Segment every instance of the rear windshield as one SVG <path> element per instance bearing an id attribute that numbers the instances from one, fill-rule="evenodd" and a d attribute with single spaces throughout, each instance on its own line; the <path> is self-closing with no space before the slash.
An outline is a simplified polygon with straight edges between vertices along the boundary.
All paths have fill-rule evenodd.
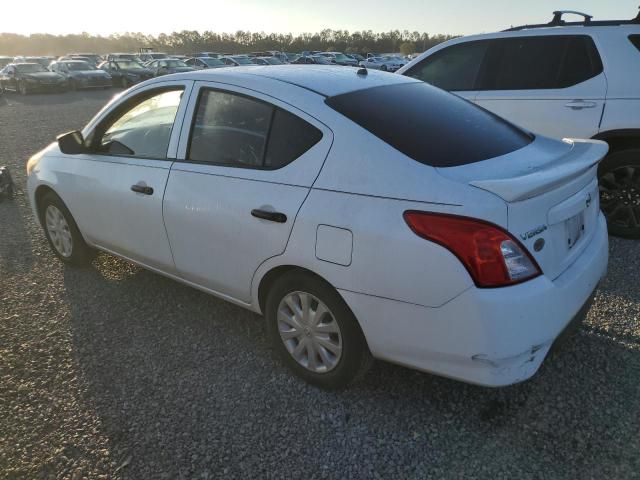
<path id="1" fill-rule="evenodd" d="M 533 140 L 533 136 L 495 115 L 461 98 L 422 82 L 375 87 L 356 91 L 328 98 L 326 102 L 330 107 L 347 117 L 404 154 L 421 163 L 436 167 L 450 167 L 468 164 L 507 154 L 526 146 Z"/>

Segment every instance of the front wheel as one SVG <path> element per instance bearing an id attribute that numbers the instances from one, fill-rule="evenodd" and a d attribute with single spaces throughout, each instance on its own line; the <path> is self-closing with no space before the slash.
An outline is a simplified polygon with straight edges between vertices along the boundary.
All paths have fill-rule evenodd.
<path id="1" fill-rule="evenodd" d="M 284 275 L 275 282 L 268 294 L 265 311 L 271 343 L 281 359 L 294 373 L 308 382 L 325 389 L 337 389 L 342 388 L 364 376 L 373 361 L 363 334 L 357 321 L 352 312 L 338 293 L 332 286 L 318 278 L 304 272 L 295 271 Z"/>
<path id="2" fill-rule="evenodd" d="M 39 207 L 41 222 L 44 228 L 45 234 L 53 251 L 59 259 L 66 263 L 77 265 L 84 265 L 89 263 L 95 255 L 95 251 L 86 244 L 70 212 L 60 198 L 54 192 L 47 192 L 41 200 Z"/>
<path id="3" fill-rule="evenodd" d="M 599 167 L 599 173 L 601 208 L 607 219 L 609 233 L 616 236 L 635 239 L 640 239 L 640 149 L 628 149 L 614 152 L 608 155 Z"/>

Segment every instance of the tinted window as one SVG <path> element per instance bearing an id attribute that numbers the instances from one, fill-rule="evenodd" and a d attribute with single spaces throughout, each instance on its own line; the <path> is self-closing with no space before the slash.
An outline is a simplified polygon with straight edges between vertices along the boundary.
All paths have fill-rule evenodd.
<path id="1" fill-rule="evenodd" d="M 271 168 L 279 168 L 290 163 L 308 150 L 321 139 L 322 134 L 319 130 L 300 118 L 290 113 L 283 110 L 277 109 L 274 114 L 265 159 L 265 166 Z"/>
<path id="2" fill-rule="evenodd" d="M 201 94 L 193 125 L 188 160 L 231 166 L 274 169 L 279 168 L 293 161 L 319 141 L 322 135 L 320 131 L 295 115 L 258 100 L 235 94 L 205 89 Z"/>
<path id="3" fill-rule="evenodd" d="M 188 160 L 236 166 L 259 167 L 263 166 L 264 150 L 273 108 L 266 104 L 246 97 L 213 90 L 204 90 L 201 95 L 192 131 L 192 135 Z"/>
<path id="4" fill-rule="evenodd" d="M 377 87 L 352 92 L 328 98 L 326 104 L 341 113 L 404 154 L 421 163 L 437 167 L 459 166 L 503 155 L 524 147 L 532 141 L 531 136 L 504 120 L 458 97 L 421 82 Z"/>
<path id="5" fill-rule="evenodd" d="M 586 36 L 543 36 L 541 37 L 525 37 L 494 40 L 489 49 L 483 69 L 484 74 L 478 87 L 482 90 L 512 90 L 565 88 L 582 82 L 597 75 L 602 72 L 602 65 L 599 56 L 591 38 Z"/>
<path id="6" fill-rule="evenodd" d="M 634 46 L 639 50 L 640 50 L 640 35 L 632 35 L 628 37 L 630 38 L 629 39 Z"/>
<path id="7" fill-rule="evenodd" d="M 92 140 L 92 144 L 98 151 L 109 154 L 162 159 L 166 158 L 167 150 L 169 144 L 172 128 L 182 95 L 182 89 L 171 89 L 158 92 L 147 92 L 118 108 L 115 113 L 102 125 L 96 130 L 96 139 Z"/>
<path id="8" fill-rule="evenodd" d="M 454 45 L 439 51 L 412 67 L 405 75 L 421 80 L 449 91 L 455 91 L 474 90 L 474 86 L 490 41 L 479 41 Z"/>

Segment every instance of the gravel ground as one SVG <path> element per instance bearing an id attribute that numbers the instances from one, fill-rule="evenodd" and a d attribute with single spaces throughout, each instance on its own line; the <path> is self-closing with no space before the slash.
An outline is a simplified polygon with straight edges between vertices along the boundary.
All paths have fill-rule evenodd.
<path id="1" fill-rule="evenodd" d="M 584 327 L 526 383 L 499 390 L 484 389 L 378 362 L 362 383 L 345 392 L 328 393 L 299 382 L 272 358 L 261 317 L 102 253 L 89 269 L 66 268 L 52 256 L 22 194 L 15 201 L 0 203 L 0 478 L 65 478 L 164 479 L 257 478 L 640 478 L 640 243 L 611 238 L 611 266 Z M 82 126 L 117 90 L 22 97 L 10 93 L 0 97 L 0 165 L 9 165 L 23 188 L 25 159 L 54 139 L 55 134 Z"/>

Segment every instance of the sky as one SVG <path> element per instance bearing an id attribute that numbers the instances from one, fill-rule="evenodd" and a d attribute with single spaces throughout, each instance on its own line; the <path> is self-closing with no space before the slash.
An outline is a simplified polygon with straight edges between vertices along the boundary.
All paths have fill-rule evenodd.
<path id="1" fill-rule="evenodd" d="M 106 35 L 113 33 L 138 32 L 155 35 L 183 30 L 226 32 L 245 31 L 287 33 L 318 32 L 326 28 L 354 31 L 360 30 L 387 31 L 394 29 L 424 32 L 462 35 L 500 30 L 519 24 L 548 22 L 556 9 L 578 10 L 591 14 L 596 19 L 623 19 L 635 17 L 640 0 L 478 0 L 240 0 L 230 1 L 208 0 L 182 0 L 178 2 L 165 0 L 111 0 L 104 2 L 81 0 L 37 0 L 17 1 L 3 0 L 0 10 L 0 31 L 23 34 L 38 33 L 64 34 L 85 32 Z"/>

